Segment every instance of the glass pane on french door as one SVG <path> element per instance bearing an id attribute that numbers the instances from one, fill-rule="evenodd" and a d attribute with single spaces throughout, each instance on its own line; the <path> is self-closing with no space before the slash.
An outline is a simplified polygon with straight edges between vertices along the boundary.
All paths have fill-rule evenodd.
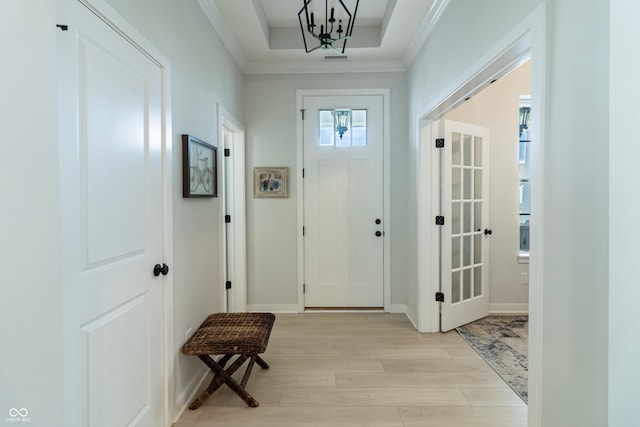
<path id="1" fill-rule="evenodd" d="M 483 160 L 482 155 L 484 142 L 482 137 L 452 132 L 451 180 L 450 184 L 452 217 L 451 228 L 451 282 L 452 287 L 451 302 L 455 304 L 484 295 L 483 275 L 484 266 L 482 216 L 484 200 L 483 195 Z"/>

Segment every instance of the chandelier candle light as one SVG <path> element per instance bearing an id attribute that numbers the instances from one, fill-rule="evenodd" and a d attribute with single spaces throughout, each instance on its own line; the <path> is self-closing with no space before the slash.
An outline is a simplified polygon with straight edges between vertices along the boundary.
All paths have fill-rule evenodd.
<path id="1" fill-rule="evenodd" d="M 313 7 L 309 5 L 315 0 L 308 0 L 303 0 L 303 6 L 298 15 L 306 53 L 312 52 L 318 49 L 330 49 L 338 53 L 343 54 L 346 46 L 347 39 L 351 37 L 359 2 L 359 0 L 356 0 L 354 9 L 352 14 L 348 9 L 342 0 L 333 0 L 336 4 L 329 9 L 329 0 L 325 0 L 325 14 L 324 19 L 320 19 L 319 22 L 324 20 L 324 24 L 321 23 L 318 30 L 318 26 L 315 22 Z M 314 47 L 310 47 L 307 38 L 309 35 L 317 40 L 320 44 Z M 342 42 L 342 47 L 334 47 L 334 43 L 338 44 Z M 346 27 L 343 27 L 343 16 L 346 21 Z M 303 25 L 303 14 L 305 21 L 305 25 Z M 316 0 L 316 4 L 322 0 Z M 334 26 L 337 20 L 337 28 Z M 314 41 L 310 38 L 309 42 Z M 336 11 L 338 16 L 336 20 Z"/>

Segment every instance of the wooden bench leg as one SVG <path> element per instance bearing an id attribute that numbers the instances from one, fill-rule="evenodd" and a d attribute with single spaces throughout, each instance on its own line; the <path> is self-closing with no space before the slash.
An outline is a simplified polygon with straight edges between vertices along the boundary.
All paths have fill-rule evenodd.
<path id="1" fill-rule="evenodd" d="M 269 369 L 269 365 L 258 355 L 254 355 L 256 356 L 256 360 L 255 361 L 261 368 L 265 369 Z"/>
<path id="2" fill-rule="evenodd" d="M 201 355 L 197 356 L 214 372 L 214 377 L 209 385 L 190 405 L 189 409 L 194 410 L 201 406 L 208 398 L 214 392 L 224 384 L 227 384 L 237 395 L 243 399 L 248 406 L 252 407 L 256 407 L 260 404 L 247 392 L 245 388 L 253 368 L 255 362 L 264 369 L 269 369 L 268 365 L 261 357 L 257 355 L 239 355 L 237 359 L 227 369 L 223 369 L 225 365 L 234 355 L 226 355 L 217 362 L 211 357 L 207 355 Z M 231 376 L 249 358 L 249 362 L 240 384 L 237 383 Z"/>
<path id="3" fill-rule="evenodd" d="M 250 359 L 248 364 L 241 381 L 240 386 L 244 389 L 245 389 L 250 375 L 252 371 L 257 355 L 253 355 Z"/>

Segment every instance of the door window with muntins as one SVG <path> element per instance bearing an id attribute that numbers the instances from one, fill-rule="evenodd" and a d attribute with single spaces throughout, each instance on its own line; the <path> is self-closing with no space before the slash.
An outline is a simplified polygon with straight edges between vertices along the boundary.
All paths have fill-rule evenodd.
<path id="1" fill-rule="evenodd" d="M 363 147 L 367 145 L 367 109 L 354 109 L 338 108 L 330 110 L 319 110 L 318 143 L 320 147 Z"/>
<path id="2" fill-rule="evenodd" d="M 482 159 L 482 137 L 456 133 L 452 134 L 452 156 L 451 183 L 452 205 L 452 251 L 451 255 L 452 303 L 456 303 L 483 295 L 482 271 L 483 265 L 482 242 L 483 235 L 482 226 L 483 222 L 482 211 L 483 198 L 482 193 L 482 174 L 483 170 Z"/>

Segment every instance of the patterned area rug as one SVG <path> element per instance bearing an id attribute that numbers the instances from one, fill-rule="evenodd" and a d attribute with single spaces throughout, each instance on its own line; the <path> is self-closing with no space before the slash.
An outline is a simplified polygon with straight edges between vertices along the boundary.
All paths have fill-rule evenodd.
<path id="1" fill-rule="evenodd" d="M 526 404 L 528 399 L 528 315 L 506 316 L 490 316 L 457 328 L 458 332 L 474 349 L 503 379 L 522 399 Z"/>

